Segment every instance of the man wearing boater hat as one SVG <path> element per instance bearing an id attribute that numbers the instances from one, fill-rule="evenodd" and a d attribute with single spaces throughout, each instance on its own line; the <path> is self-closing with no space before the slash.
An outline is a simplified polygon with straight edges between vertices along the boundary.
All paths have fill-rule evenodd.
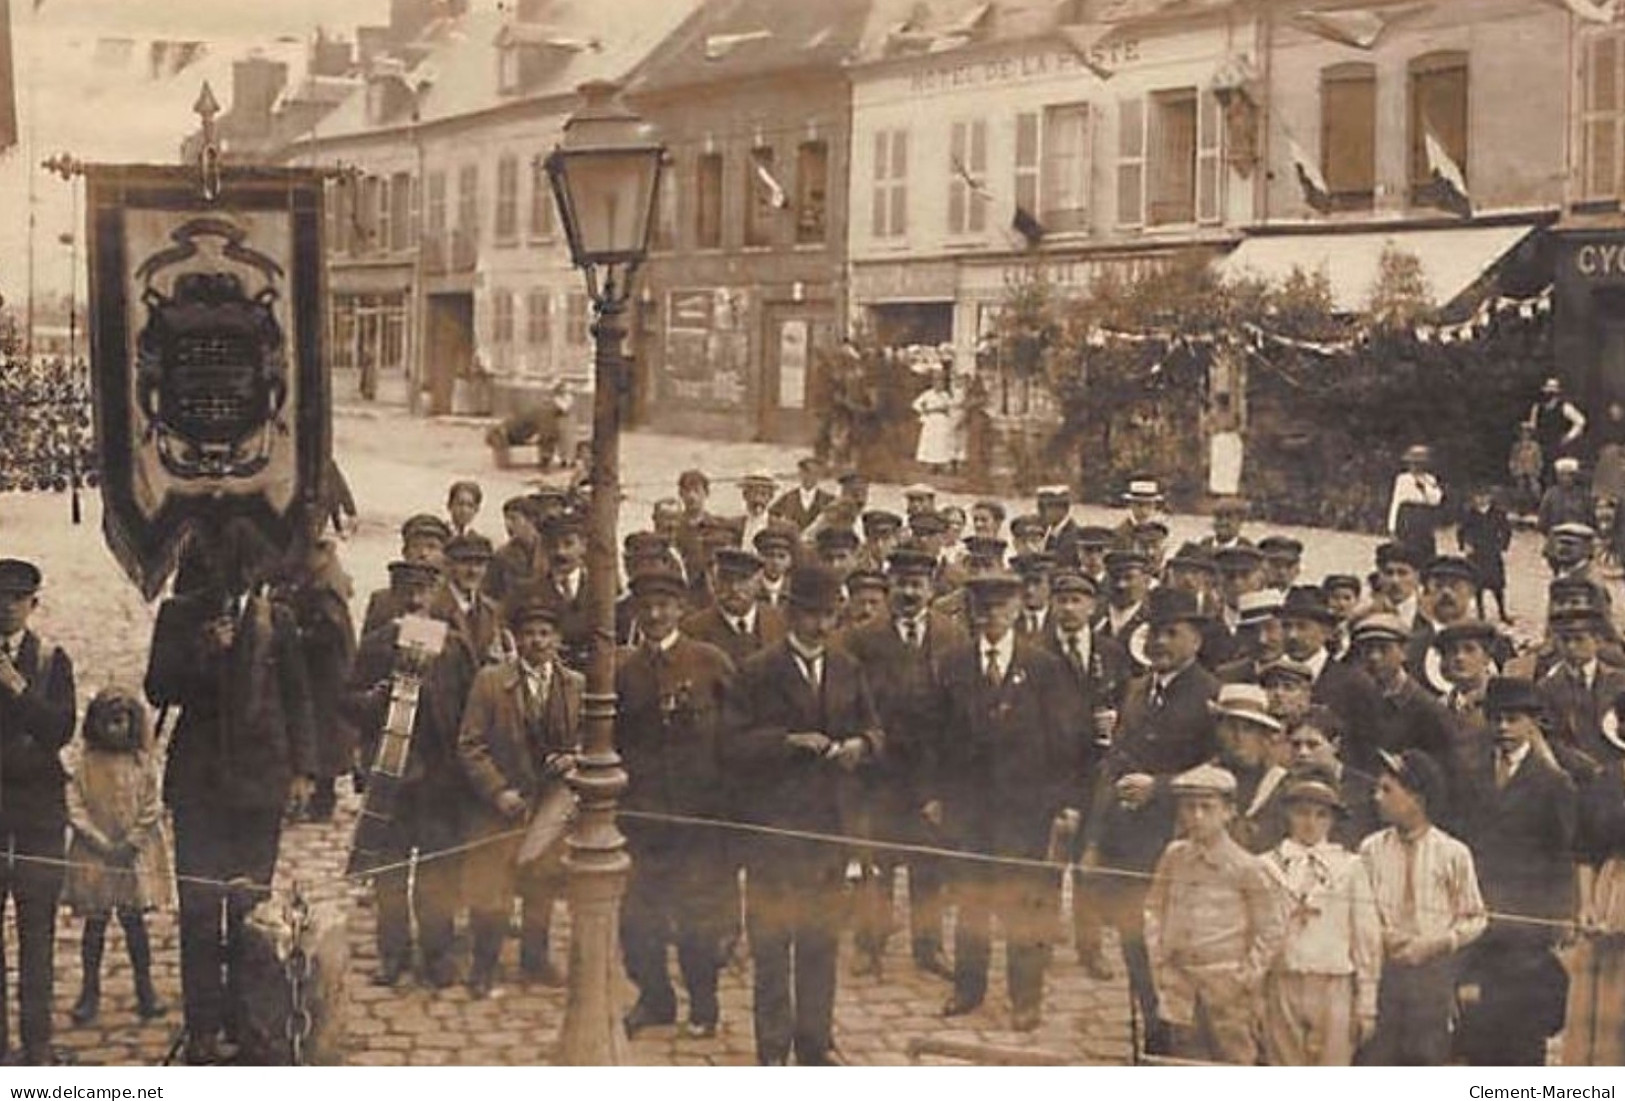
<path id="1" fill-rule="evenodd" d="M 947 655 L 941 675 L 941 721 L 936 733 L 926 817 L 954 848 L 1022 860 L 1065 859 L 1080 828 L 1087 718 L 1082 712 L 1082 699 L 1061 660 L 1018 636 L 1015 628 L 1021 601 L 1021 580 L 1002 572 L 973 579 L 967 586 L 980 628 L 972 641 Z M 1054 932 L 1054 875 L 1044 869 L 964 861 L 951 870 L 958 906 L 953 994 L 942 1011 L 949 1018 L 974 1012 L 985 998 L 990 958 L 989 919 L 997 913 L 1005 932 L 1012 1028 L 1033 1031 L 1041 1022 L 1044 978 Z"/>
<path id="2" fill-rule="evenodd" d="M 28 858 L 59 862 L 64 859 L 65 775 L 57 755 L 73 734 L 76 702 L 73 666 L 67 654 L 29 626 L 42 580 L 38 567 L 20 559 L 0 559 L 0 848 L 17 858 L 0 863 L 0 917 L 8 897 L 14 902 L 19 952 L 17 967 L 19 981 L 21 1061 L 29 1065 L 49 1065 L 57 1061 L 51 1045 L 54 933 L 63 870 L 59 864 L 36 863 Z M 0 982 L 0 1060 L 9 1058 L 9 998 Z M 0 942 L 0 976 L 5 970 L 3 946 Z"/>
<path id="3" fill-rule="evenodd" d="M 1086 871 L 1097 867 L 1150 873 L 1174 831 L 1174 809 L 1166 787 L 1173 776 L 1211 758 L 1214 747 L 1214 721 L 1207 705 L 1218 696 L 1219 681 L 1197 662 L 1205 617 L 1191 593 L 1161 588 L 1149 596 L 1147 614 L 1151 634 L 1145 651 L 1151 667 L 1129 685 L 1111 750 L 1097 773 L 1081 864 Z M 1145 880 L 1103 874 L 1091 878 L 1090 888 L 1106 922 L 1118 929 L 1133 993 L 1144 1021 L 1158 1022 L 1157 997 L 1143 935 Z M 1148 1046 L 1166 1052 L 1167 1035 L 1151 1035 Z"/>
<path id="4" fill-rule="evenodd" d="M 885 743 L 867 682 L 855 659 L 829 643 L 839 616 L 841 577 L 825 566 L 800 566 L 790 572 L 787 638 L 745 662 L 727 698 L 720 737 L 722 769 L 746 795 L 740 813 L 745 822 L 775 829 L 837 834 L 842 826 L 840 795 L 844 779 L 875 759 Z M 765 1065 L 785 1065 L 793 1053 L 798 1065 L 830 1065 L 841 1061 L 834 1048 L 833 1021 L 845 859 L 840 847 L 762 833 L 745 835 L 742 843 L 749 888 L 748 930 L 753 962 L 753 1011 L 758 1061 Z"/>

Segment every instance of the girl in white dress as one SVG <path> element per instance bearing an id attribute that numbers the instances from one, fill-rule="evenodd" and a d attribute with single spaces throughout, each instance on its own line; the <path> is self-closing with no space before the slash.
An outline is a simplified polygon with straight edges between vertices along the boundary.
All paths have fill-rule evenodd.
<path id="1" fill-rule="evenodd" d="M 952 393 L 950 376 L 946 370 L 938 371 L 932 388 L 920 394 L 911 405 L 920 419 L 920 432 L 915 459 L 934 473 L 939 472 L 954 460 L 954 423 L 957 404 Z"/>

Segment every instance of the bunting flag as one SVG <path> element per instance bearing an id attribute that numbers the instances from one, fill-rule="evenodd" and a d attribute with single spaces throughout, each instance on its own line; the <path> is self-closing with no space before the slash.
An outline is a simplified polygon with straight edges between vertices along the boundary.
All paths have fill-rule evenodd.
<path id="1" fill-rule="evenodd" d="M 761 158 L 752 156 L 755 176 L 764 189 L 770 206 L 776 209 L 786 209 L 789 204 L 785 189 L 773 175 Z"/>
<path id="2" fill-rule="evenodd" d="M 1025 239 L 1029 247 L 1036 246 L 1042 239 L 1046 232 L 1045 228 L 1035 215 L 1024 206 L 1017 203 L 1012 220 L 1012 228 Z"/>
<path id="3" fill-rule="evenodd" d="M 0 0 L 0 153 L 4 153 L 18 142 L 18 127 L 16 105 L 16 83 L 14 70 L 9 0 Z"/>
<path id="4" fill-rule="evenodd" d="M 1401 20 L 1428 8 L 1429 4 L 1417 4 L 1402 8 L 1379 11 L 1368 9 L 1348 9 L 1336 11 L 1300 11 L 1292 19 L 1298 27 L 1325 39 L 1362 50 L 1372 50 L 1389 27 Z M 1571 2 L 1589 2 L 1589 0 L 1571 0 Z"/>
<path id="5" fill-rule="evenodd" d="M 715 62 L 725 59 L 741 46 L 754 42 L 767 40 L 773 37 L 772 31 L 764 29 L 728 34 L 715 34 L 707 36 L 704 45 L 704 55 L 706 60 Z"/>
<path id="6" fill-rule="evenodd" d="M 1471 217 L 1472 211 L 1470 196 L 1462 169 L 1452 157 L 1431 127 L 1424 123 L 1424 147 L 1429 170 L 1432 176 L 1438 205 L 1462 217 Z"/>
<path id="7" fill-rule="evenodd" d="M 1293 136 L 1287 134 L 1286 140 L 1296 175 L 1308 205 L 1318 213 L 1325 214 L 1331 212 L 1332 204 L 1330 188 L 1320 168 L 1306 153 Z"/>
<path id="8" fill-rule="evenodd" d="M 985 200 L 991 202 L 993 197 L 982 181 L 972 175 L 961 159 L 957 157 L 951 157 L 951 167 L 954 175 L 964 183 L 970 191 Z"/>

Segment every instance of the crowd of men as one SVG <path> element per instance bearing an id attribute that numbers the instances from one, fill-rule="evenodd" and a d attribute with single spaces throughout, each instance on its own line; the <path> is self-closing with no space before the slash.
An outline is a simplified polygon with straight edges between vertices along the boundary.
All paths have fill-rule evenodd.
<path id="1" fill-rule="evenodd" d="M 998 501 L 940 509 L 929 486 L 910 487 L 905 515 L 870 506 L 865 479 L 848 472 L 832 494 L 812 459 L 785 493 L 765 474 L 741 479 L 742 515 L 713 512 L 708 477 L 691 469 L 624 545 L 625 592 L 617 605 L 616 742 L 630 779 L 621 818 L 633 862 L 620 927 L 625 969 L 638 990 L 625 1030 L 679 1024 L 670 949 L 686 996 L 685 1037 L 716 1035 L 719 971 L 748 945 L 757 1056 L 765 1064 L 841 1062 L 833 1027 L 839 940 L 851 928 L 855 976 L 882 971 L 897 886 L 906 882 L 912 964 L 945 980 L 945 1018 L 983 1011 L 995 918 L 1004 940 L 1011 1028 L 1037 1029 L 1060 923 L 1062 876 L 1072 876 L 1072 938 L 1080 965 L 1100 979 L 1125 966 L 1144 1052 L 1230 1063 L 1542 1063 L 1566 1020 L 1564 1061 L 1603 1064 L 1623 1059 L 1620 937 L 1593 936 L 1589 987 L 1565 970 L 1559 941 L 1625 927 L 1625 739 L 1618 726 L 1625 662 L 1590 533 L 1572 524 L 1551 533 L 1549 631 L 1526 646 L 1472 615 L 1480 578 L 1471 562 L 1404 542 L 1383 544 L 1368 577 L 1300 578 L 1303 544 L 1284 535 L 1247 538 L 1245 502 L 1219 501 L 1209 536 L 1170 551 L 1156 482 L 1132 481 L 1118 527 L 1080 526 L 1066 487 L 1041 488 L 1032 513 L 1009 517 Z M 244 540 L 225 539 L 192 560 L 158 618 L 147 688 L 153 703 L 179 707 L 166 793 L 174 813 L 190 1055 L 210 1062 L 231 1030 L 230 943 L 252 898 L 213 883 L 268 883 L 289 792 L 317 817 L 331 813 L 335 779 L 379 756 L 405 636 L 418 616 L 445 624 L 445 641 L 423 672 L 407 758 L 392 789 L 385 870 L 375 876 L 380 984 L 465 982 L 476 999 L 494 991 L 516 900 L 521 902 L 519 978 L 557 986 L 548 926 L 563 883 L 558 844 L 531 843 L 568 802 L 594 627 L 587 601 L 585 511 L 568 490 L 544 489 L 503 502 L 504 544 L 474 533 L 480 487 L 458 482 L 442 516 L 409 518 L 388 588 L 372 595 L 356 644 L 333 544 L 320 542 L 300 568 L 267 578 Z M 455 922 L 467 909 L 473 959 L 454 958 Z"/>

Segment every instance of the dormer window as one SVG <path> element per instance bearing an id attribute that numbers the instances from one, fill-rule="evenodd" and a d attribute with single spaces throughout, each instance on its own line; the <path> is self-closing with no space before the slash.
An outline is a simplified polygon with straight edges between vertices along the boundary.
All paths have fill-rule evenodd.
<path id="1" fill-rule="evenodd" d="M 583 51 L 600 49 L 601 45 L 596 39 L 590 40 L 571 38 L 552 28 L 514 21 L 504 26 L 498 34 L 496 42 L 499 60 L 499 86 L 502 94 L 509 95 L 522 93 L 538 86 L 562 69 L 574 55 Z"/>

